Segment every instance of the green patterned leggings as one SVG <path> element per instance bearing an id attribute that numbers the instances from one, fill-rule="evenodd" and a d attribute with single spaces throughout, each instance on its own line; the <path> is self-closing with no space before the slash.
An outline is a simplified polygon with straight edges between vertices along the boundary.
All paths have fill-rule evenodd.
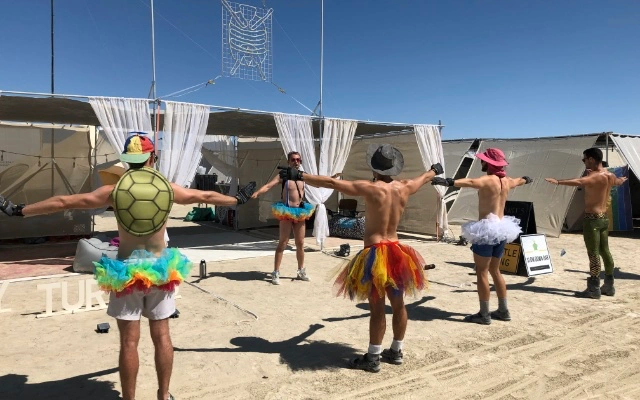
<path id="1" fill-rule="evenodd" d="M 583 221 L 583 235 L 590 263 L 590 273 L 592 277 L 599 277 L 601 270 L 600 256 L 604 262 L 606 275 L 613 275 L 614 265 L 613 259 L 609 250 L 608 243 L 608 227 L 609 223 L 608 218 L 597 215 L 588 214 Z"/>

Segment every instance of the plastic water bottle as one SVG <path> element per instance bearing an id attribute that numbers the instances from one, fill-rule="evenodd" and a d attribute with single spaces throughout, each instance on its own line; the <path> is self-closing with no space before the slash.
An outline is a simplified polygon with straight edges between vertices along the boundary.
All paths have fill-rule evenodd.
<path id="1" fill-rule="evenodd" d="M 207 274 L 207 270 L 206 261 L 203 259 L 202 259 L 199 266 L 199 274 L 200 278 L 205 278 Z"/>

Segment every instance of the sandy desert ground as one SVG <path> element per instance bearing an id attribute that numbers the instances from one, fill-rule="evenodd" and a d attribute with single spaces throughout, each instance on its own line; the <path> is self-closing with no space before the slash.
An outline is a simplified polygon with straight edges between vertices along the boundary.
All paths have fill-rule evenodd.
<path id="1" fill-rule="evenodd" d="M 533 278 L 506 274 L 512 321 L 482 326 L 461 322 L 464 315 L 477 311 L 478 305 L 470 248 L 408 237 L 404 242 L 415 247 L 436 269 L 429 272 L 430 287 L 419 298 L 406 298 L 410 322 L 405 340 L 405 363 L 401 366 L 383 364 L 380 374 L 346 369 L 347 358 L 364 353 L 368 343 L 368 305 L 334 297 L 330 278 L 343 260 L 330 252 L 345 240 L 333 238 L 321 252 L 309 237 L 305 263 L 312 282 L 294 281 L 296 262 L 292 251 L 284 256 L 281 286 L 272 286 L 268 278 L 274 261 L 271 255 L 222 261 L 208 260 L 208 277 L 198 278 L 197 260 L 188 284 L 182 284 L 177 302 L 181 317 L 170 320 L 175 356 L 171 390 L 177 399 L 425 399 L 640 399 L 640 254 L 637 233 L 612 237 L 610 243 L 617 270 L 616 296 L 593 300 L 576 298 L 573 293 L 586 287 L 587 258 L 581 234 L 564 234 L 559 238 L 547 238 L 555 272 Z M 45 308 L 45 291 L 36 287 L 58 282 L 69 287 L 68 303 L 78 300 L 78 281 L 83 285 L 90 275 L 12 282 L 5 287 L 0 304 L 0 399 L 119 399 L 118 354 L 118 335 L 115 323 L 102 310 L 40 318 Z M 137 399 L 155 399 L 156 386 L 153 353 L 147 322 L 143 319 Z M 53 312 L 61 309 L 61 290 L 52 288 Z M 107 334 L 95 333 L 95 326 L 108 321 L 113 329 Z M 275 248 L 275 242 L 261 238 L 260 250 Z M 107 232 L 112 221 L 105 216 L 97 227 Z M 390 314 L 384 347 L 392 342 Z M 211 235 L 231 236 L 218 228 L 211 228 Z M 189 236 L 173 236 L 178 242 L 189 243 Z M 352 240 L 352 254 L 362 246 Z M 174 219 L 171 223 L 184 227 L 190 225 Z M 498 305 L 493 292 L 492 308 Z"/>

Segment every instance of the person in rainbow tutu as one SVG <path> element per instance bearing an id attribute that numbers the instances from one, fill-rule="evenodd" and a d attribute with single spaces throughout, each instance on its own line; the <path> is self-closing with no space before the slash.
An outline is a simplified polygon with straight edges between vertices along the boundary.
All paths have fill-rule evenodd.
<path id="1" fill-rule="evenodd" d="M 275 286 L 280 284 L 280 268 L 284 252 L 290 239 L 291 231 L 293 231 L 296 249 L 296 255 L 298 266 L 297 279 L 304 281 L 310 281 L 304 266 L 304 240 L 306 229 L 305 221 L 313 215 L 315 207 L 304 199 L 305 191 L 304 182 L 299 182 L 282 178 L 277 174 L 273 179 L 256 191 L 251 197 L 255 199 L 278 184 L 281 184 L 281 201 L 272 204 L 272 215 L 279 220 L 279 242 L 275 251 L 274 264 L 274 270 L 272 274 L 272 282 Z M 286 154 L 289 167 L 302 170 L 302 160 L 299 152 L 293 151 Z"/>
<path id="2" fill-rule="evenodd" d="M 518 186 L 531 183 L 532 179 L 526 176 L 519 178 L 507 178 L 504 167 L 508 165 L 503 152 L 496 148 L 488 148 L 485 152 L 476 154 L 481 161 L 481 169 L 487 174 L 479 178 L 470 178 L 457 179 L 436 177 L 431 181 L 432 185 L 437 185 L 474 188 L 478 190 L 479 208 L 479 220 L 462 224 L 462 236 L 470 242 L 476 267 L 477 287 L 480 305 L 480 309 L 478 313 L 466 316 L 463 321 L 474 323 L 489 325 L 492 319 L 510 321 L 511 317 L 507 305 L 507 288 L 499 268 L 506 243 L 514 240 L 521 234 L 520 220 L 514 217 L 504 215 L 504 209 L 509 191 Z M 494 282 L 499 304 L 497 310 L 489 312 L 490 289 L 488 277 L 489 272 Z"/>
<path id="3" fill-rule="evenodd" d="M 424 260 L 412 247 L 398 243 L 397 228 L 409 197 L 443 171 L 441 164 L 433 164 L 430 170 L 413 179 L 395 180 L 391 177 L 400 174 L 404 165 L 402 152 L 388 144 L 371 144 L 367 152 L 367 162 L 373 173 L 373 181 L 347 181 L 325 176 L 310 175 L 291 167 L 280 170 L 281 179 L 291 181 L 304 181 L 310 185 L 333 189 L 350 196 L 363 196 L 366 202 L 364 244 L 364 249 L 345 265 L 335 282 L 338 295 L 360 300 L 368 299 L 370 306 L 370 335 L 368 351 L 362 356 L 349 361 L 350 367 L 371 372 L 380 372 L 380 360 L 396 365 L 403 364 L 403 341 L 407 326 L 407 315 L 403 296 L 407 293 L 415 295 L 425 287 Z M 393 312 L 393 340 L 389 349 L 382 350 L 382 344 L 386 327 L 385 296 L 389 298 Z"/>
<path id="4" fill-rule="evenodd" d="M 29 205 L 17 205 L 0 195 L 0 209 L 9 216 L 28 217 L 53 213 L 70 209 L 93 209 L 113 206 L 118 226 L 120 242 L 116 261 L 103 256 L 100 261 L 95 263 L 95 277 L 101 289 L 110 292 L 107 314 L 117 319 L 120 336 L 119 368 L 123 399 L 134 399 L 139 364 L 137 347 L 140 335 L 140 317 L 144 316 L 149 319 L 150 331 L 155 350 L 156 367 L 159 387 L 157 393 L 157 399 L 174 399 L 168 390 L 173 364 L 173 348 L 170 336 L 168 319 L 175 311 L 174 289 L 187 277 L 192 266 L 191 262 L 175 248 L 166 248 L 165 234 L 167 220 L 173 204 L 205 203 L 226 206 L 234 206 L 246 203 L 255 189 L 255 181 L 241 189 L 235 197 L 226 196 L 219 193 L 184 188 L 171 183 L 153 168 L 157 158 L 153 141 L 142 132 L 133 132 L 126 140 L 120 159 L 129 164 L 129 170 L 123 174 L 115 184 L 105 185 L 90 193 L 57 196 Z"/>

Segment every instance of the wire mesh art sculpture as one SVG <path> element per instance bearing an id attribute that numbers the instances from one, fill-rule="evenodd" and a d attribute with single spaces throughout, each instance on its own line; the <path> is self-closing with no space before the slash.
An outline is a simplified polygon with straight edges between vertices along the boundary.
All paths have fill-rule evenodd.
<path id="1" fill-rule="evenodd" d="M 223 75 L 229 77 L 235 77 L 243 79 L 266 81 L 272 82 L 272 15 L 273 9 L 265 9 L 237 3 L 233 3 L 226 0 L 222 0 L 222 16 L 223 34 L 222 53 Z"/>

